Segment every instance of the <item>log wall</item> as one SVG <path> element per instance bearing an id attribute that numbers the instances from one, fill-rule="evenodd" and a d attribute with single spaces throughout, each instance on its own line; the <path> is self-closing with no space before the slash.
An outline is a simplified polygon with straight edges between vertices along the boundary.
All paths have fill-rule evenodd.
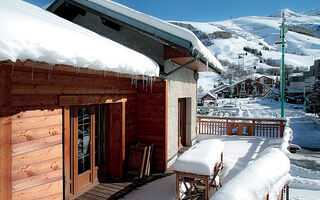
<path id="1" fill-rule="evenodd" d="M 148 91 L 142 87 L 142 81 L 139 81 L 138 88 L 131 84 L 131 77 L 106 76 L 99 74 L 82 73 L 82 69 L 78 70 L 70 67 L 66 70 L 60 70 L 59 66 L 51 70 L 28 67 L 21 63 L 16 63 L 13 68 L 12 65 L 0 63 L 1 70 L 5 69 L 7 71 L 6 76 L 10 82 L 10 94 L 5 94 L 10 97 L 10 106 L 2 104 L 0 106 L 10 108 L 4 117 L 11 116 L 12 122 L 12 170 L 12 177 L 12 199 L 33 199 L 40 198 L 61 199 L 63 191 L 62 174 L 63 176 L 62 135 L 63 108 L 59 104 L 59 99 L 60 95 L 126 95 L 127 101 L 125 105 L 126 111 L 125 116 L 126 122 L 125 143 L 127 147 L 136 142 L 151 143 L 155 145 L 152 168 L 163 171 L 165 171 L 165 84 L 161 81 L 157 81 L 153 83 L 152 92 L 149 85 Z"/>
<path id="2" fill-rule="evenodd" d="M 140 141 L 147 144 L 154 144 L 153 158 L 153 162 L 151 164 L 151 168 L 160 171 L 164 171 L 166 168 L 165 153 L 166 155 L 165 132 L 165 82 L 161 82 L 156 84 L 152 86 L 152 92 L 149 85 L 147 90 L 145 87 L 143 88 L 143 83 L 139 83 L 138 90 L 138 110 L 137 114 L 138 118 L 137 123 L 137 134 Z"/>

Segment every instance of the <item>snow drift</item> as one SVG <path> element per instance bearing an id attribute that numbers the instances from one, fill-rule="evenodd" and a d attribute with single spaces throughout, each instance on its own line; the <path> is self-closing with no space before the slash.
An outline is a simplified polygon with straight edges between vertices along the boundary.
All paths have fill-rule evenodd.
<path id="1" fill-rule="evenodd" d="M 291 180 L 291 176 L 289 174 L 290 167 L 290 163 L 289 159 L 280 149 L 276 148 L 270 148 L 265 150 L 265 151 L 261 156 L 251 163 L 248 166 L 232 179 L 226 183 L 226 184 L 213 195 L 212 199 L 217 200 L 227 200 L 231 199 L 236 200 L 250 200 L 263 199 L 268 193 L 271 199 L 275 198 L 279 193 L 283 186 Z"/>

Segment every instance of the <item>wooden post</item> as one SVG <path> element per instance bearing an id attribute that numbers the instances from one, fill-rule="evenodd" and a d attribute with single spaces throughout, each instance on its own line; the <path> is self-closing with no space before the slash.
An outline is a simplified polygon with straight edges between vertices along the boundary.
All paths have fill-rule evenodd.
<path id="1" fill-rule="evenodd" d="M 179 172 L 176 172 L 176 190 L 177 200 L 181 199 L 180 198 L 180 185 L 179 178 L 180 180 L 179 176 Z"/>
<path id="2" fill-rule="evenodd" d="M 284 129 L 284 122 L 282 121 L 280 121 L 280 137 L 282 138 L 283 137 Z"/>
<path id="3" fill-rule="evenodd" d="M 208 200 L 209 198 L 209 176 L 207 176 L 205 182 L 205 200 Z"/>
<path id="4" fill-rule="evenodd" d="M 70 153 L 71 153 L 70 128 L 70 109 L 69 107 L 65 107 L 64 109 L 63 116 L 63 136 L 64 140 L 63 147 L 64 153 L 63 151 L 64 161 L 64 181 L 65 199 L 70 199 L 71 189 L 72 180 L 70 179 L 72 178 L 71 173 L 71 165 L 70 167 L 71 162 Z"/>
<path id="5" fill-rule="evenodd" d="M 250 130 L 252 130 L 250 134 L 252 135 L 250 136 L 255 136 L 255 120 L 252 120 L 252 129 Z"/>
<path id="6" fill-rule="evenodd" d="M 0 199 L 4 199 L 9 200 L 12 198 L 12 182 L 11 178 L 12 164 L 12 154 L 11 133 L 12 128 L 11 121 L 11 117 L 0 117 Z"/>
<path id="7" fill-rule="evenodd" d="M 165 84 L 165 136 L 164 140 L 165 144 L 164 143 L 165 148 L 164 151 L 165 155 L 164 156 L 165 160 L 164 165 L 165 165 L 164 167 L 164 171 L 166 170 L 168 166 L 167 167 L 168 159 L 168 82 L 166 79 Z"/>
<path id="8" fill-rule="evenodd" d="M 126 106 L 125 102 L 122 102 L 122 107 L 121 112 L 122 124 L 121 122 L 122 128 L 122 133 L 121 131 L 122 135 L 121 147 L 122 153 L 121 151 L 122 167 L 122 172 L 120 177 L 123 178 L 123 176 L 125 168 L 124 165 L 125 167 L 125 131 L 126 133 L 125 129 L 126 121 L 125 115 L 126 111 Z"/>
<path id="9" fill-rule="evenodd" d="M 0 66 L 0 199 L 11 200 L 12 198 L 12 156 L 12 144 L 11 140 L 12 134 L 12 125 L 10 113 L 11 111 L 11 74 L 9 66 Z"/>

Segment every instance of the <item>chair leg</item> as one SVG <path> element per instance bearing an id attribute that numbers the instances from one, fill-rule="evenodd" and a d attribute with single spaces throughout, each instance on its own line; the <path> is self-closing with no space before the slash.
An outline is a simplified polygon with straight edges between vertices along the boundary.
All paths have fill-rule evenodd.
<path id="1" fill-rule="evenodd" d="M 193 199 L 192 194 L 190 188 L 192 187 L 189 188 L 186 183 L 184 179 L 185 178 L 181 178 L 184 180 L 182 181 L 185 186 L 186 189 L 189 197 L 191 198 L 189 199 Z"/>
<path id="2" fill-rule="evenodd" d="M 180 180 L 179 173 L 176 173 L 176 190 L 177 200 L 180 200 Z"/>

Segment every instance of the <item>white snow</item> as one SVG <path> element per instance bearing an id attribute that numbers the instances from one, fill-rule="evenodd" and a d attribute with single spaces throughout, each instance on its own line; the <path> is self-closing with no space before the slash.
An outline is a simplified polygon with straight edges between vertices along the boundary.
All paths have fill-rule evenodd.
<path id="1" fill-rule="evenodd" d="M 213 175 L 214 171 L 215 164 L 220 162 L 220 156 L 223 151 L 224 147 L 224 143 L 221 141 L 217 139 L 212 139 L 210 140 L 202 141 L 195 145 L 185 152 L 180 156 L 178 158 L 174 164 L 174 170 L 176 171 L 190 173 L 200 175 Z"/>
<path id="2" fill-rule="evenodd" d="M 243 170 L 249 163 L 253 162 L 257 158 L 262 156 L 264 151 L 269 148 L 276 148 L 280 146 L 281 139 L 269 139 L 257 137 L 243 136 L 225 136 L 203 135 L 198 135 L 197 140 L 201 143 L 206 142 L 206 140 L 221 140 L 224 144 L 224 157 L 223 159 L 224 167 L 221 174 L 223 188 L 229 181 Z M 157 200 L 164 199 L 175 199 L 175 175 L 173 175 L 153 182 L 141 187 L 124 197 L 124 199 L 150 199 L 150 197 Z M 210 193 L 211 196 L 213 194 L 214 190 L 213 189 Z"/>
<path id="3" fill-rule="evenodd" d="M 259 158 L 252 162 L 237 175 L 216 192 L 212 199 L 219 200 L 227 200 L 231 199 L 235 200 L 239 199 L 240 200 L 244 199 L 249 200 L 263 199 L 264 197 L 272 191 L 278 195 L 280 191 L 284 185 L 290 181 L 290 175 L 287 175 L 289 171 L 290 167 L 290 162 L 287 156 L 281 151 L 277 148 L 270 148 L 265 151 Z M 277 184 L 280 180 L 281 184 Z M 273 188 L 276 186 L 278 188 Z"/>
<path id="4" fill-rule="evenodd" d="M 320 138 L 320 119 L 311 115 L 303 112 L 303 105 L 291 104 L 285 103 L 285 116 L 290 119 L 290 128 L 285 128 L 285 133 L 283 139 L 280 140 L 283 146 L 281 149 L 286 151 L 287 146 L 285 142 L 291 139 L 291 134 L 285 134 L 287 133 L 291 133 L 291 128 L 293 132 L 293 139 L 290 143 L 298 144 L 300 146 L 304 148 L 314 149 L 318 149 L 318 151 L 309 151 L 303 149 L 300 153 L 291 153 L 291 166 L 290 173 L 294 180 L 290 184 L 289 195 L 291 200 L 312 200 L 319 199 L 320 194 L 320 190 L 319 186 L 320 182 L 319 168 L 320 164 L 320 154 L 319 150 Z M 218 101 L 219 107 L 209 108 L 209 116 L 226 116 L 249 117 L 276 117 L 276 118 L 280 117 L 280 102 L 275 101 L 268 99 L 258 99 L 243 98 L 239 99 L 232 99 L 231 103 L 235 104 L 232 110 L 225 110 L 223 106 L 231 101 L 228 99 L 219 99 Z M 225 142 L 225 153 L 228 149 L 228 143 Z M 297 165 L 303 166 L 299 168 Z"/>
<path id="5" fill-rule="evenodd" d="M 84 68 L 122 73 L 136 75 L 159 76 L 159 65 L 151 59 L 126 47 L 101 36 L 93 32 L 74 24 L 31 4 L 17 0 L 1 0 L 0 5 L 0 61 L 9 60 L 14 62 L 18 59 L 22 61 L 29 59 L 35 61 L 45 62 L 49 64 L 61 64 Z"/>
<path id="6" fill-rule="evenodd" d="M 275 42 L 279 40 L 279 26 L 281 22 L 280 13 L 283 11 L 277 11 L 278 14 L 274 14 L 275 17 L 257 17 L 255 16 L 243 17 L 221 21 L 205 23 L 187 22 L 180 22 L 186 24 L 190 24 L 198 30 L 208 34 L 218 31 L 226 31 L 233 34 L 233 38 L 223 39 L 217 39 L 211 38 L 212 45 L 207 48 L 220 60 L 225 60 L 235 64 L 239 64 L 239 53 L 247 53 L 242 49 L 246 47 L 254 48 L 262 52 L 262 56 L 254 55 L 248 52 L 243 59 L 244 64 L 243 65 L 244 69 L 253 71 L 253 66 L 264 69 L 273 68 L 275 66 L 268 65 L 264 62 L 259 62 L 265 60 L 270 59 L 274 61 L 280 66 L 281 54 L 281 46 L 275 44 Z M 316 59 L 320 59 L 320 39 L 315 37 L 310 36 L 291 31 L 286 34 L 285 63 L 287 65 L 291 65 L 295 67 L 307 68 L 311 66 Z M 288 25 L 296 25 L 307 29 L 319 34 L 320 15 L 309 16 L 304 14 L 295 13 L 289 10 L 285 10 L 288 15 L 286 23 Z"/>
<path id="7" fill-rule="evenodd" d="M 156 27 L 156 28 L 167 32 L 187 40 L 191 42 L 193 46 L 193 49 L 195 49 L 201 53 L 207 61 L 211 63 L 218 69 L 222 71 L 223 71 L 223 67 L 220 63 L 215 57 L 202 43 L 192 32 L 188 30 L 169 23 L 167 22 L 146 14 L 137 11 L 129 8 L 118 3 L 107 0 L 87 0 L 89 1 L 102 6 L 110 9 L 116 12 L 117 12 L 146 24 Z"/>

